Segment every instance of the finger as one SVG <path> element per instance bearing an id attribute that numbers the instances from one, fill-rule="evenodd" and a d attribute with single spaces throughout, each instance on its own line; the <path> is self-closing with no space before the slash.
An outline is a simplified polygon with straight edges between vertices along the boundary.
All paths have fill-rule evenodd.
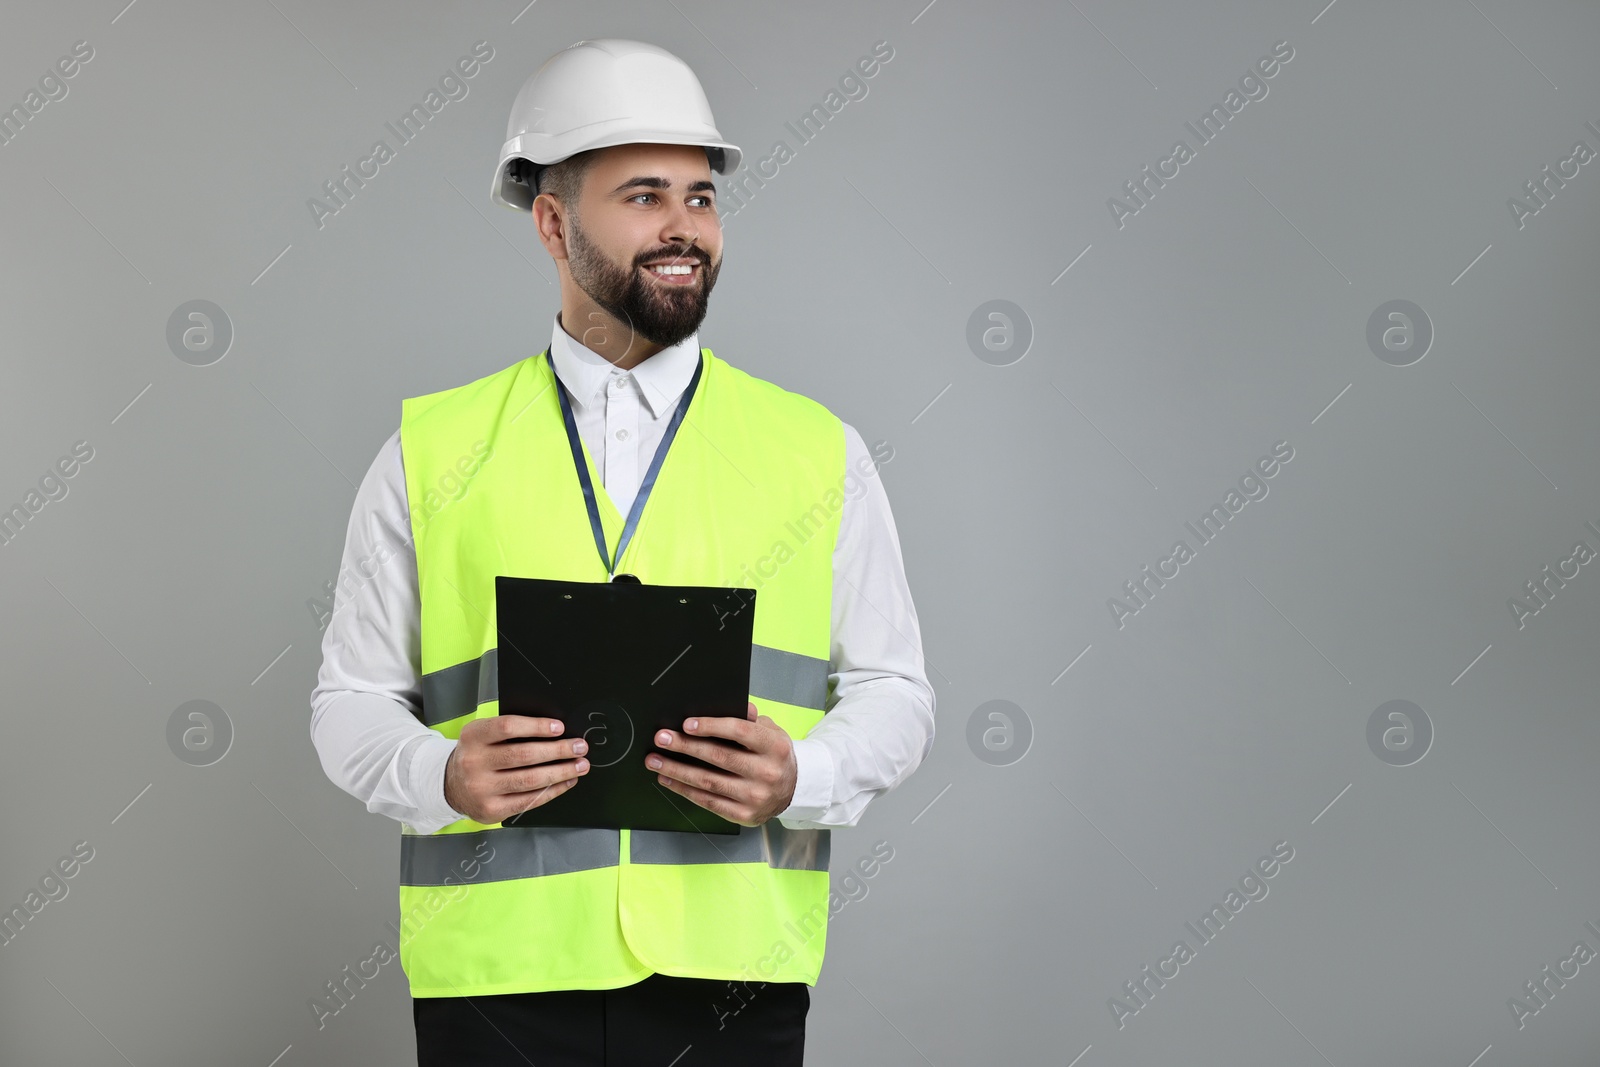
<path id="1" fill-rule="evenodd" d="M 542 764 L 535 767 L 497 771 L 493 779 L 497 791 L 503 795 L 541 789 L 563 780 L 573 779 L 586 774 L 590 767 L 588 759 L 581 758 L 574 760 L 566 760 Z"/>
<path id="2" fill-rule="evenodd" d="M 756 757 L 751 752 L 737 745 L 707 738 L 693 738 L 662 730 L 656 737 L 657 745 L 670 751 L 699 759 L 737 775 L 748 776 Z"/>
<path id="3" fill-rule="evenodd" d="M 541 741 L 522 741 L 512 740 L 489 746 L 485 756 L 487 765 L 495 769 L 501 770 L 533 766 L 583 755 L 588 752 L 588 744 L 583 738 L 575 738 Z"/>
<path id="4" fill-rule="evenodd" d="M 754 751 L 759 751 L 760 740 L 765 732 L 755 721 L 731 716 L 702 716 L 685 719 L 684 733 L 697 737 L 716 737 L 728 739 Z"/>
<path id="5" fill-rule="evenodd" d="M 697 805 L 740 825 L 753 826 L 750 810 L 745 806 L 720 795 L 706 791 L 684 783 L 663 777 L 658 777 L 658 782 L 662 787 L 679 794 Z"/>
<path id="6" fill-rule="evenodd" d="M 646 767 L 661 776 L 739 801 L 748 800 L 748 785 L 745 778 L 693 766 L 661 755 L 652 754 L 646 757 Z"/>
<path id="7" fill-rule="evenodd" d="M 507 811 L 500 817 L 501 821 L 541 805 L 574 787 L 579 779 L 570 778 L 539 789 L 503 795 L 503 799 L 511 803 Z"/>
<path id="8" fill-rule="evenodd" d="M 574 787 L 579 778 L 567 778 L 538 788 L 514 793 L 503 794 L 501 799 L 512 804 L 514 812 L 519 812 L 540 804 Z"/>
<path id="9" fill-rule="evenodd" d="M 564 728 L 562 722 L 554 718 L 507 713 L 477 721 L 496 724 L 492 728 L 495 740 L 517 737 L 549 737 L 560 734 Z"/>

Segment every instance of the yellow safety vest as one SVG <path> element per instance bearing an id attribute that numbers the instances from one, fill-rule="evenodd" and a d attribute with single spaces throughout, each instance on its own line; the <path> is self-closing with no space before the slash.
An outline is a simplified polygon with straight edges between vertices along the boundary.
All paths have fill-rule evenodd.
<path id="1" fill-rule="evenodd" d="M 711 979 L 816 982 L 823 961 L 829 901 L 829 831 L 787 829 L 775 818 L 735 836 L 661 831 L 506 827 L 463 819 L 427 836 L 402 825 L 400 958 L 414 997 L 486 995 L 559 989 L 604 989 L 635 983 L 654 972 Z M 844 497 L 844 439 L 841 421 L 821 404 L 740 371 L 703 349 L 701 376 L 634 532 L 615 568 L 647 583 L 756 588 L 750 700 L 797 739 L 824 716 L 830 670 L 832 559 Z M 467 721 L 497 714 L 495 575 L 606 582 L 558 401 L 560 387 L 543 352 L 469 384 L 404 400 L 400 433 L 420 593 L 421 721 L 456 739 Z M 614 551 L 624 520 L 607 496 L 586 447 L 583 451 L 608 546 Z"/>

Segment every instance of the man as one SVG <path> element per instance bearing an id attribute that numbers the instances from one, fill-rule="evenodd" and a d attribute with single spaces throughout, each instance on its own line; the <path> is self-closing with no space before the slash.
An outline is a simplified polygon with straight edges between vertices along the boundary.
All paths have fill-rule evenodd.
<path id="1" fill-rule="evenodd" d="M 828 826 L 855 826 L 870 799 L 904 781 L 932 748 L 934 707 L 892 516 L 874 465 L 893 450 L 873 449 L 821 404 L 741 372 L 697 344 L 724 251 L 710 168 L 731 174 L 741 155 L 718 134 L 698 79 L 675 55 L 643 43 L 605 38 L 562 50 L 528 79 L 515 101 L 491 196 L 529 216 L 560 277 L 561 299 L 549 349 L 466 385 L 404 401 L 400 430 L 383 446 L 356 495 L 313 705 L 311 735 L 327 775 L 369 808 L 402 821 L 400 959 L 410 982 L 420 1064 L 801 1064 L 809 993 L 821 967 L 828 910 Z M 749 718 L 694 718 L 628 753 L 656 772 L 662 787 L 743 827 L 737 836 L 665 831 L 504 827 L 502 821 L 585 785 L 587 744 L 548 718 L 498 714 L 494 577 L 503 574 L 601 583 L 626 572 L 647 583 L 756 588 Z M 628 633 L 586 635 L 617 658 L 629 656 Z"/>

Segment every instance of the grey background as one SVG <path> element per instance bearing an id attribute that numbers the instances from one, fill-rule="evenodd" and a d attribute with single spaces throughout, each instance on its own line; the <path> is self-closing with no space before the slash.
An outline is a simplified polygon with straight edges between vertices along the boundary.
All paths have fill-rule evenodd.
<path id="1" fill-rule="evenodd" d="M 465 382 L 540 350 L 558 304 L 553 269 L 526 221 L 488 202 L 488 183 L 514 91 L 549 54 L 582 37 L 631 36 L 669 47 L 696 68 L 725 135 L 758 161 L 782 138 L 796 156 L 727 223 L 727 260 L 701 340 L 735 365 L 819 400 L 897 453 L 885 470 L 938 699 L 939 742 L 918 774 L 833 838 L 834 879 L 881 840 L 895 853 L 834 921 L 810 1020 L 808 1063 L 1580 1064 L 1600 1057 L 1600 980 L 1587 965 L 1520 1031 L 1506 1002 L 1600 926 L 1595 700 L 1600 575 L 1589 565 L 1520 630 L 1507 601 L 1599 524 L 1595 351 L 1600 162 L 1590 163 L 1519 230 L 1506 202 L 1600 123 L 1600 10 L 1575 2 L 1276 3 L 589 4 L 117 1 L 6 6 L 0 101 L 9 107 L 80 38 L 95 56 L 0 154 L 0 259 L 6 383 L 0 402 L 0 504 L 9 509 L 79 439 L 95 456 L 0 554 L 7 736 L 0 757 L 0 907 L 13 907 L 79 839 L 96 855 L 0 955 L 0 1062 L 113 1065 L 408 1063 L 414 1054 L 407 986 L 395 962 L 320 1031 L 307 1001 L 384 938 L 396 915 L 397 828 L 326 781 L 307 734 L 320 635 L 308 602 L 335 576 L 354 488 L 410 396 Z M 305 204 L 480 39 L 495 55 L 456 100 L 320 230 Z M 1295 450 L 1269 487 L 1119 630 L 1107 605 L 1279 441 Z M 1106 202 L 1177 139 L 1281 39 L 1295 57 L 1121 229 Z M 1368 316 L 1396 298 L 1424 308 L 1436 333 L 1425 359 L 1396 368 L 1366 346 Z M 225 358 L 196 368 L 167 348 L 168 315 L 194 298 L 218 303 L 235 330 Z M 1368 717 L 1397 698 L 1423 708 L 1435 733 L 1425 759 L 1393 767 L 1367 747 Z M 221 762 L 194 768 L 168 749 L 168 719 L 191 699 L 223 708 L 235 737 Z M 1024 359 L 994 367 L 967 346 L 968 317 L 994 298 L 1021 306 L 1035 335 Z M 969 718 L 993 699 L 1020 707 L 1033 733 L 1023 758 L 996 767 L 967 744 Z M 1210 945 L 1186 930 L 1279 840 L 1295 855 Z M 786 130 L 882 39 L 895 55 L 809 145 Z M 1183 937 L 1196 956 L 1120 1029 L 1107 1002 Z"/>

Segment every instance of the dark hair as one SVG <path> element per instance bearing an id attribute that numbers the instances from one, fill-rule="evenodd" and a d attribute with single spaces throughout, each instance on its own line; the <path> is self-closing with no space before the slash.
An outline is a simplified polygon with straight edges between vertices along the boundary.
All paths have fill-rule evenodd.
<path id="1" fill-rule="evenodd" d="M 572 216 L 576 216 L 579 197 L 585 175 L 596 160 L 597 150 L 591 149 L 576 154 L 555 164 L 537 167 L 532 183 L 535 198 L 544 192 L 554 196 Z"/>

